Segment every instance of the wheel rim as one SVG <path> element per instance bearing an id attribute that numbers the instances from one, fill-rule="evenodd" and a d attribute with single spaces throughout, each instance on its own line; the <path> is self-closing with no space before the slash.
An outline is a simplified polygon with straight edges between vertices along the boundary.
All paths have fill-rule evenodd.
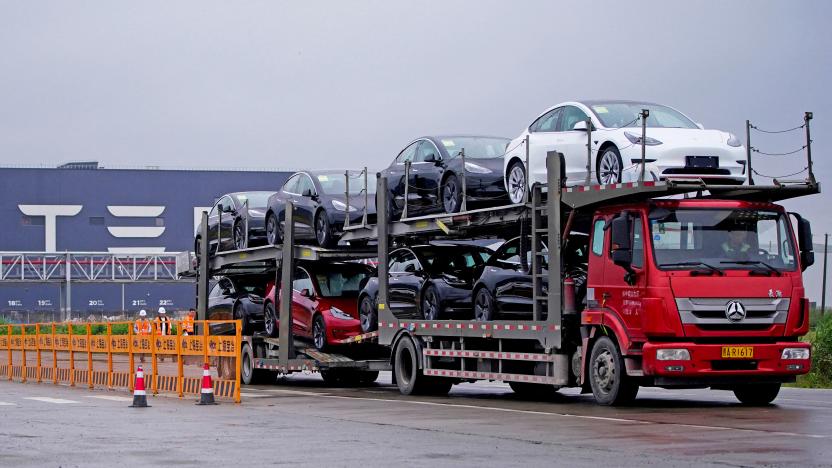
<path id="1" fill-rule="evenodd" d="M 319 214 L 315 222 L 316 238 L 319 244 L 322 245 L 326 242 L 328 234 L 328 229 L 326 221 L 323 215 Z"/>
<path id="2" fill-rule="evenodd" d="M 608 395 L 612 390 L 616 383 L 616 375 L 613 357 L 611 352 L 607 350 L 603 350 L 596 358 L 593 364 L 593 377 L 597 384 L 600 391 Z"/>
<path id="3" fill-rule="evenodd" d="M 618 176 L 621 170 L 618 157 L 612 150 L 608 150 L 603 155 L 600 164 L 599 176 L 602 183 L 605 184 L 618 183 Z"/>
<path id="4" fill-rule="evenodd" d="M 272 335 L 275 329 L 274 313 L 273 309 L 271 305 L 266 308 L 265 317 L 265 322 L 264 326 L 266 330 L 267 334 Z"/>
<path id="5" fill-rule="evenodd" d="M 242 364 L 243 368 L 243 372 L 246 377 L 250 376 L 252 371 L 252 366 L 251 359 L 248 354 L 247 352 L 244 356 L 243 362 Z"/>
<path id="6" fill-rule="evenodd" d="M 435 292 L 430 288 L 426 293 L 423 303 L 424 317 L 427 320 L 436 320 L 438 316 L 438 307 L 437 300 Z"/>
<path id="7" fill-rule="evenodd" d="M 277 243 L 277 222 L 274 216 L 269 216 L 266 227 L 267 235 L 267 239 L 269 243 L 273 245 Z"/>
<path id="8" fill-rule="evenodd" d="M 456 197 L 457 187 L 455 180 L 451 179 L 446 182 L 443 192 L 443 202 L 446 213 L 451 213 L 456 211 L 457 205 Z"/>
<path id="9" fill-rule="evenodd" d="M 518 164 L 513 166 L 509 175 L 509 192 L 512 203 L 521 203 L 523 200 L 526 187 L 525 171 L 521 165 Z"/>
<path id="10" fill-rule="evenodd" d="M 365 332 L 366 331 L 370 330 L 372 326 L 372 316 L 373 314 L 372 305 L 369 300 L 365 299 L 366 300 L 362 300 L 360 307 L 360 317 L 362 328 Z"/>
<path id="11" fill-rule="evenodd" d="M 486 321 L 488 314 L 489 306 L 489 302 L 487 297 L 485 293 L 481 292 L 477 294 L 474 307 L 475 311 L 475 317 L 477 321 Z"/>
<path id="12" fill-rule="evenodd" d="M 325 338 L 322 325 L 321 326 L 320 320 L 316 320 L 313 327 L 313 338 L 315 346 L 319 349 L 323 348 L 325 342 Z"/>
<path id="13" fill-rule="evenodd" d="M 235 245 L 238 250 L 245 248 L 245 236 L 243 230 L 243 226 L 239 223 L 235 225 L 234 233 L 234 237 Z"/>

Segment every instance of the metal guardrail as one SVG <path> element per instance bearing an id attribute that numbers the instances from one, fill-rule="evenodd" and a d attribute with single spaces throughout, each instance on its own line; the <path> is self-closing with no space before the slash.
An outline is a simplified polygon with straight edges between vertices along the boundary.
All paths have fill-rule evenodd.
<path id="1" fill-rule="evenodd" d="M 183 262 L 181 254 L 176 252 L 147 254 L 143 253 L 75 252 L 52 253 L 46 252 L 0 252 L 0 283 L 17 282 L 111 282 L 119 283 L 130 282 L 168 282 L 193 281 L 178 274 L 177 261 Z"/>

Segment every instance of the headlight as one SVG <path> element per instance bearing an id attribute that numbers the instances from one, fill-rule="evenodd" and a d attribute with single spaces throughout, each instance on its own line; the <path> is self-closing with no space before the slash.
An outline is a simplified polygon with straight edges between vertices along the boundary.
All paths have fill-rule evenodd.
<path id="1" fill-rule="evenodd" d="M 355 318 L 351 316 L 340 309 L 334 306 L 329 309 L 330 310 L 330 314 L 335 318 L 341 319 L 344 320 L 351 320 Z"/>
<path id="2" fill-rule="evenodd" d="M 490 169 L 474 163 L 465 161 L 465 170 L 472 173 L 483 174 L 488 174 L 492 172 Z"/>
<path id="3" fill-rule="evenodd" d="M 742 146 L 742 143 L 738 137 L 731 133 L 729 133 L 729 137 L 726 144 L 732 147 L 738 147 Z"/>
<path id="4" fill-rule="evenodd" d="M 688 350 L 683 348 L 676 349 L 661 349 L 657 350 L 656 358 L 660 361 L 669 361 L 690 360 L 690 354 Z"/>
<path id="5" fill-rule="evenodd" d="M 633 144 L 641 145 L 641 136 L 632 134 L 628 132 L 624 132 L 625 137 Z M 644 142 L 646 146 L 654 146 L 662 144 L 662 142 L 656 139 L 649 137 L 645 138 Z"/>
<path id="6" fill-rule="evenodd" d="M 805 360 L 809 359 L 810 355 L 810 350 L 807 348 L 784 348 L 781 354 L 781 359 L 788 360 L 798 359 Z"/>
<path id="7" fill-rule="evenodd" d="M 342 212 L 347 211 L 347 207 L 346 204 L 338 200 L 332 200 L 331 205 L 337 210 Z M 349 212 L 353 212 L 357 211 L 357 207 L 351 205 L 349 208 Z"/>

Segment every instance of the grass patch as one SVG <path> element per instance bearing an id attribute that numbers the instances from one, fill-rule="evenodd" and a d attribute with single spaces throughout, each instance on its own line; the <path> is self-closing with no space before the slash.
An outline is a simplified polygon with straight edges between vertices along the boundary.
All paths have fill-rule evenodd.
<path id="1" fill-rule="evenodd" d="M 812 352 L 812 369 L 810 373 L 798 377 L 797 382 L 790 386 L 805 388 L 832 388 L 832 314 L 826 314 L 821 318 L 818 312 L 814 329 L 807 334 L 802 340 L 803 341 L 812 343 L 813 347 Z"/>

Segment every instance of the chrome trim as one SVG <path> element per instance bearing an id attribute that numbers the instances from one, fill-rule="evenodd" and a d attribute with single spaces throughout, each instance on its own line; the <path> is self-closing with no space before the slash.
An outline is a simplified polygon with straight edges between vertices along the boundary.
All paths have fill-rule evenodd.
<path id="1" fill-rule="evenodd" d="M 759 325 L 786 324 L 790 302 L 790 298 L 761 298 L 677 298 L 676 303 L 682 323 L 698 325 Z M 741 302 L 746 309 L 746 318 L 737 322 L 732 322 L 725 317 L 725 309 L 728 303 L 735 300 Z"/>

